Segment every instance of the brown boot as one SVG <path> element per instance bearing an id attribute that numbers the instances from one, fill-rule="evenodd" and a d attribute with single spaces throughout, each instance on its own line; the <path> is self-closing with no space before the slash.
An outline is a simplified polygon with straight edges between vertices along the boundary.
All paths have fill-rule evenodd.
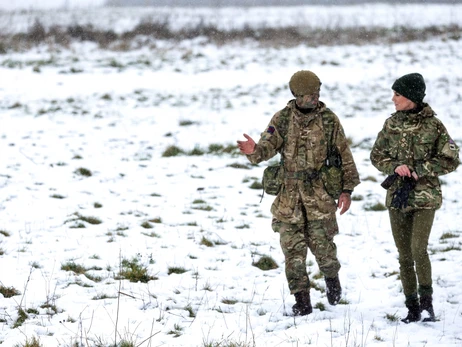
<path id="1" fill-rule="evenodd" d="M 312 308 L 309 291 L 305 290 L 294 294 L 295 295 L 296 303 L 292 308 L 294 315 L 298 316 L 303 316 L 312 313 Z"/>
<path id="2" fill-rule="evenodd" d="M 423 312 L 424 310 L 428 312 L 428 317 L 423 319 L 423 322 L 435 322 L 436 318 L 434 312 L 432 302 L 432 295 L 422 295 L 420 298 L 420 311 Z"/>
<path id="3" fill-rule="evenodd" d="M 338 275 L 336 277 L 330 278 L 325 277 L 327 298 L 330 305 L 337 305 L 341 298 L 342 290 Z"/>

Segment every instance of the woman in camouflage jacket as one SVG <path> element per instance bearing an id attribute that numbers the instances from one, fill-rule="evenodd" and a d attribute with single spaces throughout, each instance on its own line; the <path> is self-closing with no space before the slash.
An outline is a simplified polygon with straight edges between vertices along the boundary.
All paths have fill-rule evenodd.
<path id="1" fill-rule="evenodd" d="M 459 149 L 449 135 L 445 127 L 428 104 L 423 102 L 426 87 L 423 77 L 417 73 L 412 73 L 403 76 L 395 81 L 392 87 L 394 104 L 397 112 L 387 119 L 375 142 L 370 156 L 373 166 L 388 176 L 389 185 L 382 185 L 387 188 L 386 205 L 388 209 L 393 237 L 399 254 L 400 274 L 408 315 L 402 321 L 406 323 L 420 321 L 423 309 L 430 315 L 424 321 L 435 321 L 432 299 L 433 292 L 431 266 L 427 248 L 436 209 L 440 208 L 442 203 L 441 185 L 438 177 L 453 171 L 459 166 Z"/>
<path id="2" fill-rule="evenodd" d="M 341 288 L 338 276 L 340 264 L 337 258 L 337 250 L 333 238 L 338 232 L 336 213 L 338 207 L 341 215 L 349 209 L 351 202 L 350 194 L 359 183 L 359 176 L 349 146 L 338 117 L 319 100 L 320 80 L 312 71 L 303 70 L 294 74 L 289 83 L 290 90 L 296 98 L 290 101 L 285 108 L 274 115 L 256 145 L 251 137 L 245 134 L 246 141 L 238 141 L 238 146 L 251 162 L 256 164 L 269 159 L 281 153 L 283 178 L 280 190 L 271 207 L 273 216 L 272 229 L 280 234 L 280 242 L 285 258 L 285 269 L 290 291 L 295 295 L 296 303 L 292 308 L 295 315 L 306 315 L 312 312 L 309 292 L 310 286 L 306 266 L 307 249 L 309 248 L 315 257 L 321 271 L 325 277 L 327 296 L 330 305 L 337 304 L 341 296 Z M 336 147 L 341 156 L 344 182 L 342 191 L 336 202 L 334 197 L 328 194 L 319 173 L 325 162 L 328 152 L 328 135 L 332 140 L 332 145 Z M 329 134 L 325 135 L 328 127 Z"/>

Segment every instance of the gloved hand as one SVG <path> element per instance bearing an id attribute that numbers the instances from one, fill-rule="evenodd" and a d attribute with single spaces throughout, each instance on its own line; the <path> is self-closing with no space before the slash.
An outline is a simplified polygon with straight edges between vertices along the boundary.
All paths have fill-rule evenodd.
<path id="1" fill-rule="evenodd" d="M 416 181 L 413 177 L 403 176 L 402 178 L 401 176 L 402 182 L 398 188 L 392 195 L 392 200 L 391 205 L 392 207 L 401 209 L 402 208 L 406 208 L 408 205 L 408 200 L 410 192 L 414 189 L 416 185 Z"/>

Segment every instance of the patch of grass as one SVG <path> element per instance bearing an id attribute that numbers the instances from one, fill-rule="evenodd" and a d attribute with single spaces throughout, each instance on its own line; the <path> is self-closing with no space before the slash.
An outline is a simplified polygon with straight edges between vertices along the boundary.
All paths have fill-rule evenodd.
<path id="1" fill-rule="evenodd" d="M 1 285 L 0 286 L 0 292 L 5 298 L 9 298 L 15 296 L 15 295 L 19 295 L 22 293 L 15 288 L 11 286 L 12 287 L 8 287 Z"/>
<path id="2" fill-rule="evenodd" d="M 150 275 L 147 266 L 140 264 L 139 259 L 134 256 L 131 260 L 127 259 L 123 259 L 121 263 L 121 268 L 119 274 L 119 279 L 127 279 L 131 282 L 137 283 L 138 282 L 147 283 L 152 280 L 157 280 L 158 278 Z"/>
<path id="3" fill-rule="evenodd" d="M 144 233 L 142 232 L 141 234 L 146 236 L 156 238 L 160 238 L 160 235 L 154 232 L 146 233 Z"/>
<path id="4" fill-rule="evenodd" d="M 213 207 L 212 207 L 208 205 L 204 206 L 196 206 L 192 207 L 192 209 L 204 211 L 208 211 L 208 212 L 213 210 Z"/>
<path id="5" fill-rule="evenodd" d="M 325 303 L 319 302 L 315 304 L 314 307 L 315 308 L 320 310 L 321 311 L 325 311 L 326 309 L 325 305 L 323 304 Z"/>
<path id="6" fill-rule="evenodd" d="M 372 176 L 368 176 L 364 178 L 361 178 L 362 181 L 366 181 L 377 182 L 377 181 L 376 177 Z"/>
<path id="7" fill-rule="evenodd" d="M 445 240 L 453 238 L 458 238 L 460 235 L 450 232 L 446 232 L 441 235 L 440 240 Z"/>
<path id="8" fill-rule="evenodd" d="M 112 296 L 105 294 L 99 294 L 95 295 L 92 299 L 93 300 L 98 300 L 111 299 L 115 299 L 118 297 L 116 296 Z"/>
<path id="9" fill-rule="evenodd" d="M 351 198 L 353 202 L 354 201 L 362 201 L 364 200 L 364 196 L 357 194 L 353 194 Z"/>
<path id="10" fill-rule="evenodd" d="M 82 265 L 77 264 L 73 261 L 70 261 L 61 265 L 61 270 L 67 271 L 71 271 L 75 273 L 76 274 L 83 274 L 88 270 Z"/>
<path id="11" fill-rule="evenodd" d="M 264 255 L 257 261 L 252 263 L 252 265 L 264 271 L 275 269 L 279 267 L 273 258 L 269 256 Z"/>
<path id="12" fill-rule="evenodd" d="M 162 157 L 173 157 L 178 156 L 185 153 L 182 149 L 176 146 L 173 145 L 166 148 L 162 155 Z"/>
<path id="13" fill-rule="evenodd" d="M 148 222 L 150 221 L 144 221 L 140 226 L 146 229 L 150 229 L 154 227 Z"/>
<path id="14" fill-rule="evenodd" d="M 48 302 L 46 302 L 39 307 L 47 310 L 47 314 L 52 315 L 59 313 L 59 311 L 56 305 Z"/>
<path id="15" fill-rule="evenodd" d="M 67 198 L 63 195 L 57 194 L 54 194 L 50 195 L 50 198 L 59 199 L 63 199 Z"/>
<path id="16" fill-rule="evenodd" d="M 74 217 L 66 221 L 65 223 L 70 222 L 75 222 L 82 221 L 93 225 L 97 225 L 102 223 L 102 222 L 99 218 L 91 216 L 84 216 L 77 212 L 73 214 Z"/>
<path id="17" fill-rule="evenodd" d="M 166 334 L 173 335 L 174 337 L 178 337 L 181 336 L 184 329 L 184 328 L 179 325 L 180 324 L 175 323 L 174 326 L 173 330 L 171 330 Z"/>
<path id="18" fill-rule="evenodd" d="M 190 318 L 194 318 L 196 317 L 196 313 L 191 306 L 191 305 L 188 304 L 184 309 L 184 310 L 188 311 L 189 315 Z"/>
<path id="19" fill-rule="evenodd" d="M 41 344 L 39 339 L 35 337 L 32 337 L 32 339 L 26 338 L 26 341 L 23 343 L 15 344 L 14 347 L 43 347 L 43 345 Z"/>
<path id="20" fill-rule="evenodd" d="M 247 224 L 244 224 L 242 225 L 237 226 L 234 228 L 239 229 L 248 229 L 251 227 Z"/>
<path id="21" fill-rule="evenodd" d="M 196 122 L 189 120 L 182 120 L 179 122 L 179 126 L 188 126 L 196 124 L 198 122 Z"/>
<path id="22" fill-rule="evenodd" d="M 37 315 L 39 314 L 39 311 L 37 309 L 33 308 L 30 308 L 26 310 L 26 313 Z"/>
<path id="23" fill-rule="evenodd" d="M 387 210 L 386 206 L 383 204 L 379 202 L 378 202 L 374 204 L 369 203 L 364 205 L 364 210 L 367 211 L 383 211 Z"/>
<path id="24" fill-rule="evenodd" d="M 178 267 L 172 266 L 173 267 L 168 267 L 168 275 L 175 274 L 182 274 L 189 271 L 182 267 Z"/>
<path id="25" fill-rule="evenodd" d="M 201 156 L 205 154 L 205 151 L 198 147 L 196 147 L 188 153 L 191 156 Z"/>
<path id="26" fill-rule="evenodd" d="M 325 288 L 319 285 L 318 282 L 314 281 L 311 281 L 310 284 L 310 288 L 311 288 L 318 291 L 322 293 L 325 293 Z"/>
<path id="27" fill-rule="evenodd" d="M 239 300 L 231 299 L 224 298 L 220 301 L 224 304 L 229 305 L 235 305 L 238 301 Z"/>
<path id="28" fill-rule="evenodd" d="M 210 240 L 206 238 L 203 236 L 200 242 L 200 244 L 205 246 L 208 247 L 214 247 L 214 243 Z"/>
<path id="29" fill-rule="evenodd" d="M 92 171 L 86 168 L 80 167 L 75 170 L 74 173 L 80 176 L 87 177 L 91 177 L 92 175 Z"/>
<path id="30" fill-rule="evenodd" d="M 0 234 L 6 237 L 12 236 L 11 235 L 8 231 L 4 230 L 0 230 Z"/>
<path id="31" fill-rule="evenodd" d="M 254 181 L 249 187 L 250 189 L 254 189 L 261 190 L 263 189 L 263 187 L 262 183 L 258 181 Z"/>
<path id="32" fill-rule="evenodd" d="M 81 223 L 76 223 L 73 225 L 69 227 L 72 228 L 76 228 L 74 229 L 82 228 L 86 228 L 85 224 Z"/>
<path id="33" fill-rule="evenodd" d="M 34 261 L 35 262 L 33 262 L 29 264 L 32 268 L 37 269 L 41 269 L 42 267 L 39 263 Z"/>
<path id="34" fill-rule="evenodd" d="M 98 283 L 102 281 L 104 279 L 101 276 L 93 275 L 87 272 L 85 273 L 85 277 L 94 282 Z"/>
<path id="35" fill-rule="evenodd" d="M 392 272 L 388 272 L 384 274 L 385 277 L 389 277 L 397 275 L 399 276 L 400 272 L 399 274 L 399 271 L 390 271 Z"/>
<path id="36" fill-rule="evenodd" d="M 244 169 L 249 170 L 250 168 L 251 167 L 247 164 L 235 163 L 231 163 L 233 164 L 228 164 L 227 167 L 229 167 L 237 169 Z"/>
<path id="37" fill-rule="evenodd" d="M 459 246 L 455 245 L 451 245 L 449 246 L 439 250 L 439 252 L 443 252 L 458 251 L 462 250 L 462 248 Z"/>
<path id="38" fill-rule="evenodd" d="M 13 325 L 13 328 L 18 328 L 16 327 L 22 326 L 23 323 L 27 320 L 28 316 L 25 310 L 21 308 L 19 308 L 17 314 L 18 312 L 18 316 Z"/>
<path id="39" fill-rule="evenodd" d="M 391 322 L 395 322 L 399 321 L 400 318 L 399 317 L 395 312 L 395 314 L 391 314 L 387 313 L 385 316 L 385 318 Z"/>
<path id="40" fill-rule="evenodd" d="M 317 272 L 312 276 L 312 280 L 319 280 L 324 279 L 324 274 L 323 276 L 322 272 L 319 271 Z"/>

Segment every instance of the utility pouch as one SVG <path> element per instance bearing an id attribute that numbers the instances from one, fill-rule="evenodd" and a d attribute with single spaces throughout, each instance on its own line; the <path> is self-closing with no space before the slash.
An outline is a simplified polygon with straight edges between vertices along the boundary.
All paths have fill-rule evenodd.
<path id="1" fill-rule="evenodd" d="M 263 174 L 262 183 L 264 192 L 270 195 L 277 195 L 281 188 L 283 181 L 283 172 L 282 163 L 276 165 L 272 165 L 265 168 Z"/>
<path id="2" fill-rule="evenodd" d="M 332 196 L 334 199 L 338 199 L 343 190 L 343 179 L 342 160 L 339 152 L 336 147 L 331 146 L 328 151 L 328 155 L 323 166 L 320 170 L 320 175 L 324 185 L 324 187 L 328 194 Z"/>

